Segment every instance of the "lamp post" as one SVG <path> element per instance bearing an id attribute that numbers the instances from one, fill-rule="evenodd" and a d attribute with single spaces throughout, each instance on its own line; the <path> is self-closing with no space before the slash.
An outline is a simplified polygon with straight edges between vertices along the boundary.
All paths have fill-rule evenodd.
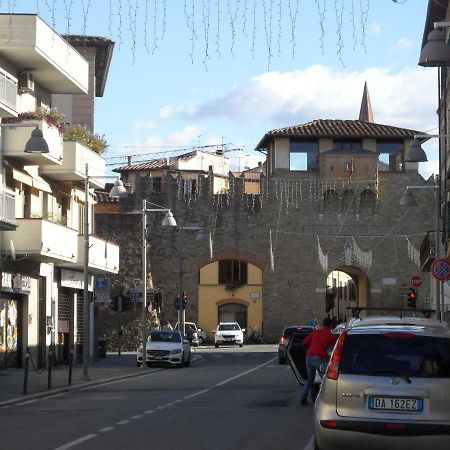
<path id="1" fill-rule="evenodd" d="M 147 331 L 147 263 L 147 217 L 146 212 L 164 212 L 166 213 L 161 226 L 177 226 L 176 221 L 169 209 L 143 199 L 142 204 L 142 356 L 143 354 L 142 367 L 146 368 L 146 353 Z M 147 204 L 158 207 L 156 208 L 147 208 Z"/>
<path id="2" fill-rule="evenodd" d="M 178 251 L 179 249 L 179 303 L 178 318 L 179 330 L 184 338 L 185 334 L 185 309 L 183 306 L 184 284 L 183 285 L 184 271 L 183 244 L 183 231 L 188 230 L 193 231 L 197 231 L 196 242 L 205 242 L 209 237 L 205 234 L 205 230 L 200 226 L 178 226 L 179 233 L 179 237 L 178 242 L 179 246 Z"/>
<path id="3" fill-rule="evenodd" d="M 423 186 L 407 186 L 400 200 L 400 206 L 416 206 L 417 202 L 411 192 L 412 189 L 434 189 L 435 203 L 435 256 L 438 260 L 440 253 L 440 234 L 439 230 L 440 218 L 439 208 L 440 210 L 439 187 L 439 176 L 434 176 L 434 186 L 425 185 Z M 435 280 L 436 311 L 436 315 L 439 320 L 441 320 L 441 311 L 443 311 L 443 305 L 441 306 L 441 287 L 438 279 Z"/>
<path id="4" fill-rule="evenodd" d="M 90 317 L 89 282 L 89 205 L 89 181 L 91 178 L 102 179 L 113 178 L 117 179 L 117 176 L 89 176 L 89 167 L 87 163 L 85 166 L 85 184 L 84 227 L 84 240 L 83 283 L 83 369 L 82 380 L 89 380 L 88 365 L 89 367 L 90 339 Z M 110 196 L 115 197 L 122 197 L 128 195 L 122 183 L 119 179 L 110 192 Z"/>

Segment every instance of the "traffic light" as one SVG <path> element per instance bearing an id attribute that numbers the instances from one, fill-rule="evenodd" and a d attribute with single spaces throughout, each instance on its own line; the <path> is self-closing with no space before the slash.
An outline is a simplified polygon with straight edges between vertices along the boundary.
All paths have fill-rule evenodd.
<path id="1" fill-rule="evenodd" d="M 335 294 L 334 294 L 331 292 L 327 292 L 326 295 L 326 313 L 329 313 L 335 306 Z"/>
<path id="2" fill-rule="evenodd" d="M 413 308 L 414 309 L 416 308 L 417 294 L 414 288 L 410 288 L 410 290 L 407 295 L 407 305 Z"/>
<path id="3" fill-rule="evenodd" d="M 183 291 L 182 296 L 182 300 L 181 307 L 184 311 L 187 307 L 187 295 L 185 291 Z"/>
<path id="4" fill-rule="evenodd" d="M 122 296 L 121 312 L 122 311 L 126 311 L 130 309 L 131 305 L 131 299 L 130 295 L 127 294 Z"/>
<path id="5" fill-rule="evenodd" d="M 119 307 L 119 301 L 118 297 L 116 297 L 111 299 L 110 309 L 113 311 L 118 311 Z"/>

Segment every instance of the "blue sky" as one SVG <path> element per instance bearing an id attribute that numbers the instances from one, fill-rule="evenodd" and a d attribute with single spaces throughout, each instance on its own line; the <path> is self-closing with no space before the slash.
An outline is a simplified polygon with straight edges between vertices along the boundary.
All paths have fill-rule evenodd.
<path id="1" fill-rule="evenodd" d="M 96 102 L 96 132 L 104 135 L 110 146 L 106 155 L 108 162 L 124 164 L 126 160 L 112 157 L 170 151 L 195 146 L 229 144 L 228 148 L 239 148 L 244 150 L 227 153 L 234 169 L 255 165 L 263 156 L 252 151 L 266 131 L 276 128 L 299 124 L 316 119 L 358 119 L 364 81 L 368 84 L 375 122 L 436 133 L 437 119 L 437 69 L 418 67 L 418 61 L 428 0 L 306 0 L 77 0 L 1 1 L 0 12 L 37 13 L 59 33 L 86 34 L 110 37 L 116 43 L 104 96 Z M 429 176 L 437 167 L 436 143 L 431 140 L 426 146 L 429 162 L 420 165 L 423 176 Z M 321 41 L 321 23 L 325 31 Z"/>

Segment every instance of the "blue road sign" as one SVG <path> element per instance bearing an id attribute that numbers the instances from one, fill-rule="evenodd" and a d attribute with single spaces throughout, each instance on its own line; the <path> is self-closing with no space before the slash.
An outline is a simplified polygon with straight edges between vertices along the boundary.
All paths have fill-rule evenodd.
<path id="1" fill-rule="evenodd" d="M 313 320 L 315 319 L 311 320 L 311 326 L 315 328 L 316 327 L 318 323 L 317 320 Z"/>

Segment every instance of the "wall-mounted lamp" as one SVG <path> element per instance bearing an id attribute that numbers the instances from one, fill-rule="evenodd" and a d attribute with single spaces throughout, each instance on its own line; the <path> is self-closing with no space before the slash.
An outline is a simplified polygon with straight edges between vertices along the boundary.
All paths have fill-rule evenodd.
<path id="1" fill-rule="evenodd" d="M 419 65 L 425 67 L 437 67 L 450 65 L 450 48 L 445 38 L 442 29 L 450 26 L 450 22 L 437 22 L 434 24 L 435 28 L 428 34 L 426 42 L 422 49 L 419 59 Z"/>
<path id="2" fill-rule="evenodd" d="M 42 129 L 41 131 L 37 126 L 32 132 L 30 137 L 25 146 L 25 153 L 49 153 L 49 147 L 46 141 L 43 136 Z"/>

